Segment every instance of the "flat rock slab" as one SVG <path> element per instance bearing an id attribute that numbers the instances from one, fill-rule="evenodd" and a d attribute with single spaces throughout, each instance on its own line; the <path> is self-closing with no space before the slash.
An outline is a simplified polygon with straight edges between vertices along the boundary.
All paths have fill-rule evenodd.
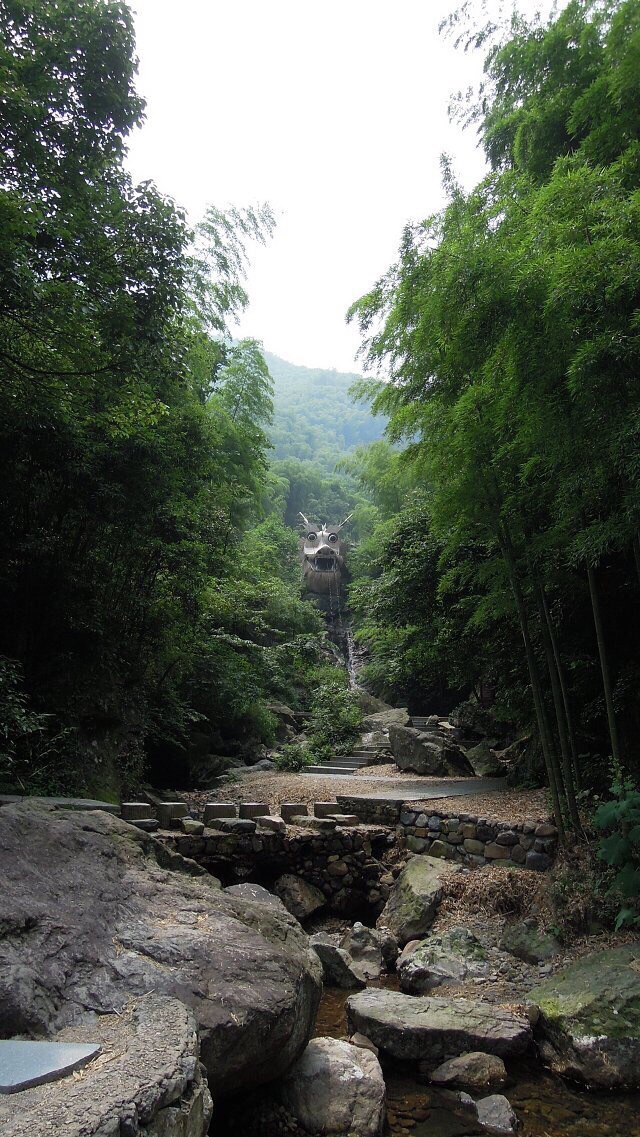
<path id="1" fill-rule="evenodd" d="M 100 1047 L 95 1045 L 36 1041 L 7 1040 L 0 1042 L 0 1093 L 16 1093 L 33 1086 L 58 1079 L 86 1064 L 100 1053 Z"/>
<path id="2" fill-rule="evenodd" d="M 83 811 L 103 810 L 114 814 L 119 814 L 119 806 L 114 804 L 96 799 L 91 799 L 64 797 L 29 797 L 17 795 L 0 795 L 0 806 L 16 804 L 22 802 L 45 804 L 58 809 L 65 809 Z"/>
<path id="3" fill-rule="evenodd" d="M 71 1076 L 25 1089 L 18 1095 L 0 1097 L 0 1131 L 3 1137 L 43 1137 L 47 1134 L 69 1137 L 108 1137 L 118 1134 L 140 1137 L 144 1134 L 180 1134 L 184 1137 L 201 1137 L 206 1132 L 212 1109 L 210 1095 L 198 1062 L 198 1041 L 193 1014 L 177 999 L 151 995 L 127 1004 L 119 1015 L 96 1016 L 92 1024 L 67 1028 L 57 1037 L 72 1050 L 85 1049 L 79 1040 L 91 1038 L 93 1048 L 103 1052 Z M 182 1128 L 171 1124 L 176 1113 L 180 1117 Z"/>
<path id="4" fill-rule="evenodd" d="M 198 1037 L 192 1013 L 176 999 L 151 994 L 124 1006 L 122 1013 L 95 1016 L 93 1024 L 66 1028 L 58 1037 L 75 1049 L 83 1038 L 92 1038 L 93 1045 L 102 1051 L 98 1058 L 67 1078 L 26 1089 L 16 1097 L 0 1097 L 0 1131 L 3 1137 L 42 1137 L 47 1134 L 69 1137 L 107 1137 L 126 1133 L 130 1137 L 142 1137 L 147 1134 L 179 1134 L 183 1137 L 201 1137 L 206 1132 L 211 1115 L 211 1098 L 198 1061 Z"/>
<path id="5" fill-rule="evenodd" d="M 524 1054 L 532 1042 L 531 1026 L 527 1018 L 502 1008 L 470 1000 L 412 996 L 390 991 L 370 989 L 349 997 L 346 1004 L 350 1033 L 359 1032 L 367 1036 L 380 1049 L 401 1060 L 418 1061 L 427 1059 L 435 1065 L 445 1057 L 476 1051 L 507 1057 Z"/>

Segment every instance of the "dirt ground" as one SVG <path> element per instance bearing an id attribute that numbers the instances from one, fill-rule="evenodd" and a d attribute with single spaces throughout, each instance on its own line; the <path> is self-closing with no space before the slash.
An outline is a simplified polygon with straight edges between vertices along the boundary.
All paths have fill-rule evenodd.
<path id="1" fill-rule="evenodd" d="M 209 801 L 265 801 L 275 813 L 282 802 L 304 803 L 308 805 L 316 801 L 334 801 L 337 794 L 358 796 L 373 792 L 377 794 L 384 788 L 384 784 L 361 775 L 329 777 L 271 771 L 241 774 L 235 780 L 227 782 L 212 791 L 194 791 L 176 796 L 187 801 L 198 810 Z M 550 813 L 544 790 L 508 790 L 491 794 L 433 798 L 429 803 L 430 807 L 443 813 L 456 814 L 462 812 L 504 821 L 531 821 L 546 820 Z M 417 781 L 423 781 L 426 789 L 432 783 L 441 783 L 441 778 L 418 778 L 413 774 L 410 780 L 413 787 Z M 389 778 L 389 790 L 402 793 L 402 778 Z M 424 807 L 425 802 L 418 802 L 419 807 Z M 376 775 L 381 767 L 376 767 Z"/>

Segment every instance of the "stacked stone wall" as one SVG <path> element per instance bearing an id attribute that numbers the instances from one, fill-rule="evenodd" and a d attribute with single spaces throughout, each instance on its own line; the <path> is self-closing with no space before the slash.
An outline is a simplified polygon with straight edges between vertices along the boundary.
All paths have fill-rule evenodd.
<path id="1" fill-rule="evenodd" d="M 224 833 L 207 828 L 202 835 L 195 836 L 174 831 L 157 833 L 157 839 L 183 856 L 194 860 L 226 885 L 250 880 L 270 887 L 279 875 L 291 873 L 318 887 L 326 895 L 328 910 L 348 914 L 365 909 L 377 915 L 386 901 L 394 877 L 380 859 L 396 835 L 377 827 L 337 829 L 330 832 L 298 831 L 292 825 L 286 832 Z"/>
<path id="2" fill-rule="evenodd" d="M 338 800 L 341 808 L 358 815 L 361 819 L 370 823 L 394 825 L 399 835 L 403 836 L 410 851 L 477 865 L 499 862 L 509 866 L 543 871 L 551 867 L 557 850 L 557 828 L 548 822 L 516 822 L 500 821 L 461 812 L 456 815 L 441 812 L 428 807 L 418 808 L 407 803 L 340 796 Z"/>

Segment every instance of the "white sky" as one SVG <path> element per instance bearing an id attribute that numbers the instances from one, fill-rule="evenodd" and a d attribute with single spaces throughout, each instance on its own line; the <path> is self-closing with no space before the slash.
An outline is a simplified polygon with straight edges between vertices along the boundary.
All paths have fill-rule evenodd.
<path id="1" fill-rule="evenodd" d="M 277 0 L 133 0 L 140 65 L 137 87 L 147 102 L 147 121 L 131 140 L 129 165 L 135 180 L 152 179 L 197 221 L 207 203 L 245 205 L 268 200 L 279 218 L 276 233 L 265 249 L 257 248 L 247 286 L 252 301 L 238 331 L 262 340 L 265 348 L 297 364 L 356 371 L 357 329 L 345 325 L 346 308 L 373 284 L 394 259 L 405 222 L 429 215 L 442 204 L 439 157 L 443 150 L 452 156 L 457 174 L 467 186 L 482 176 L 484 165 L 474 135 L 448 123 L 449 94 L 479 78 L 481 59 L 458 52 L 436 32 L 438 23 L 455 5 L 455 0 Z M 546 0 L 521 0 L 520 9 L 527 14 L 550 5 Z"/>

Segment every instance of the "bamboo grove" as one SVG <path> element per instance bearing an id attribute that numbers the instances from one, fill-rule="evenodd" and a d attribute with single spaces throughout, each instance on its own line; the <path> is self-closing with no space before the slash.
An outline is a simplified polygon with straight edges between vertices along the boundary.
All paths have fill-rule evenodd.
<path id="1" fill-rule="evenodd" d="M 514 17 L 509 34 L 487 52 L 483 90 L 464 112 L 479 131 L 490 172 L 471 192 L 464 192 L 443 160 L 447 205 L 440 213 L 405 229 L 397 263 L 349 313 L 360 326 L 366 363 L 384 371 L 389 382 L 372 388 L 373 408 L 390 416 L 390 439 L 408 441 L 402 460 L 426 500 L 430 533 L 438 542 L 444 592 L 464 578 L 475 605 L 468 622 L 477 629 L 505 621 L 517 628 L 528 693 L 556 814 L 565 832 L 579 828 L 579 798 L 585 780 L 593 782 L 593 763 L 638 772 L 640 586 L 640 7 L 636 0 L 615 3 L 574 0 L 555 19 L 529 26 Z"/>

